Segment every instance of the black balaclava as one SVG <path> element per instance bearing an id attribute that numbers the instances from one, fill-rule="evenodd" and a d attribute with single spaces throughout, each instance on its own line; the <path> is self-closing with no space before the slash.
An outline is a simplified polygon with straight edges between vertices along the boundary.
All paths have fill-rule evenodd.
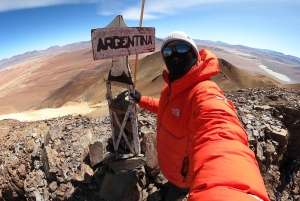
<path id="1" fill-rule="evenodd" d="M 196 56 L 192 48 L 190 48 L 188 52 L 184 53 L 178 53 L 177 51 L 173 52 L 172 53 L 169 57 L 164 57 L 165 63 L 167 68 L 169 72 L 169 77 L 171 82 L 178 79 L 184 75 L 190 70 L 192 66 L 196 64 L 197 60 Z M 166 47 L 168 45 L 167 43 Z"/>

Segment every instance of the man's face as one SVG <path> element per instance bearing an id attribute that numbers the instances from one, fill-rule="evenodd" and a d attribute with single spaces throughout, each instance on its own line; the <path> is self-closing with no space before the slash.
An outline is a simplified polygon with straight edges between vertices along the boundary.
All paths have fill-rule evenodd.
<path id="1" fill-rule="evenodd" d="M 169 43 L 163 48 L 163 50 L 164 60 L 172 81 L 177 79 L 181 77 L 188 72 L 191 67 L 196 63 L 196 57 L 194 53 L 189 44 L 183 41 L 173 41 Z"/>
<path id="2" fill-rule="evenodd" d="M 177 48 L 176 50 L 176 45 L 179 44 L 183 43 L 180 41 L 173 41 L 168 44 L 167 45 L 167 46 L 172 47 L 172 53 L 171 55 L 172 61 L 174 64 L 178 64 L 182 59 L 181 56 L 184 56 L 179 54 L 185 54 L 183 53 L 178 53 Z"/>

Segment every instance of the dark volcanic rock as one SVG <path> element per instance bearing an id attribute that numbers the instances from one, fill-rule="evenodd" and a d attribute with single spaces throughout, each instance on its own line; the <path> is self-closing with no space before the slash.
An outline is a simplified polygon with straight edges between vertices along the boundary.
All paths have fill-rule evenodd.
<path id="1" fill-rule="evenodd" d="M 67 116 L 43 121 L 29 122 L 20 122 L 12 120 L 4 120 L 0 122 L 0 199 L 9 201 L 18 200 L 108 200 L 149 200 L 153 201 L 164 200 L 168 192 L 168 182 L 161 173 L 156 159 L 156 116 L 144 110 L 139 110 L 139 128 L 141 139 L 141 147 L 143 156 L 134 156 L 127 151 L 125 146 L 120 148 L 120 153 L 113 153 L 110 123 L 109 117 L 92 119 L 82 116 Z M 249 147 L 254 151 L 270 197 L 272 201 L 281 195 L 281 200 L 288 200 L 289 197 L 295 200 L 299 199 L 299 189 L 300 135 L 300 90 L 274 88 L 252 88 L 224 93 L 228 99 L 233 101 L 238 115 L 249 136 Z M 288 181 L 290 169 L 294 171 L 294 180 Z M 116 101 L 116 110 L 121 110 L 125 106 Z M 126 101 L 124 96 L 118 98 Z M 299 162 L 293 165 L 295 159 Z"/>

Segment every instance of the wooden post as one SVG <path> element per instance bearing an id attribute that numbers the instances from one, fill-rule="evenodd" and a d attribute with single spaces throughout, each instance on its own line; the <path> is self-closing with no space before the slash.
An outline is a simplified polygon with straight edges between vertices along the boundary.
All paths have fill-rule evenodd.
<path id="1" fill-rule="evenodd" d="M 137 73 L 138 59 L 138 54 L 136 54 L 135 66 L 134 73 L 134 85 L 136 88 L 136 77 Z M 144 10 L 145 0 L 142 1 L 142 6 L 141 10 L 140 19 L 139 27 L 142 27 L 143 14 Z"/>

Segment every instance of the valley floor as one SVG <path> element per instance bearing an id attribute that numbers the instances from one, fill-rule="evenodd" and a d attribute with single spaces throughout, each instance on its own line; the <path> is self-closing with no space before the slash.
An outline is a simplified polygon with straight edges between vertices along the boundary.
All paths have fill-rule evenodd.
<path id="1" fill-rule="evenodd" d="M 70 103 L 70 102 L 59 108 L 47 108 L 39 110 L 32 110 L 21 112 L 0 115 L 0 120 L 8 119 L 12 119 L 17 120 L 22 122 L 35 121 L 44 120 L 54 118 L 56 118 L 69 115 L 85 115 L 89 117 L 96 117 L 107 116 L 108 114 L 108 110 L 107 105 L 106 103 L 95 105 L 90 106 L 86 103 L 84 102 L 78 103 L 74 102 Z"/>

